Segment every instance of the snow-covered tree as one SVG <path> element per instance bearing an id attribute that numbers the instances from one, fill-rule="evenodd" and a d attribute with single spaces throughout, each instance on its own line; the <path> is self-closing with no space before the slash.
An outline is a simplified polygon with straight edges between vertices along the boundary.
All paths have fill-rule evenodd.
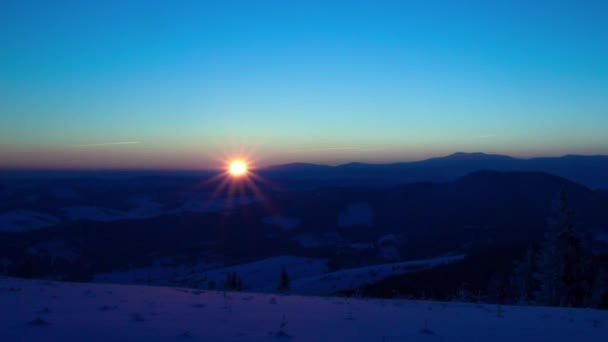
<path id="1" fill-rule="evenodd" d="M 589 301 L 589 305 L 596 308 L 604 308 L 608 303 L 608 273 L 605 268 L 601 268 L 597 273 L 593 282 L 590 295 Z"/>
<path id="2" fill-rule="evenodd" d="M 537 289 L 538 283 L 534 277 L 536 273 L 536 252 L 531 248 L 529 248 L 521 259 L 515 262 L 514 268 L 512 273 L 511 280 L 512 295 L 517 304 L 528 304 L 534 302 L 534 294 Z"/>
<path id="3" fill-rule="evenodd" d="M 536 298 L 539 304 L 563 306 L 582 306 L 589 292 L 588 277 L 590 263 L 583 246 L 581 236 L 573 222 L 573 212 L 569 206 L 565 192 L 562 190 L 554 204 L 552 216 L 549 221 L 549 229 L 542 244 L 537 260 L 537 270 L 535 278 L 539 283 L 540 287 L 536 294 Z"/>

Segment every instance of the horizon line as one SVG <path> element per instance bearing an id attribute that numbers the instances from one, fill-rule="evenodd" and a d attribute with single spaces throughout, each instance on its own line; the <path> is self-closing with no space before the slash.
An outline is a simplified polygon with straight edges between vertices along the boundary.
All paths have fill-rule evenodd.
<path id="1" fill-rule="evenodd" d="M 608 155 L 600 154 L 592 154 L 588 155 L 582 154 L 566 154 L 554 156 L 517 157 L 505 154 L 500 154 L 481 152 L 463 152 L 459 151 L 444 155 L 415 160 L 373 163 L 375 162 L 365 162 L 353 161 L 334 165 L 322 163 L 308 162 L 298 162 L 298 161 L 274 164 L 254 168 L 254 170 L 261 170 L 290 165 L 299 164 L 315 166 L 321 166 L 333 168 L 354 164 L 373 165 L 391 165 L 398 164 L 415 163 L 447 158 L 458 155 L 480 155 L 502 157 L 517 160 L 552 159 L 557 159 L 569 157 L 585 157 L 589 158 L 596 157 L 608 157 Z M 134 168 L 91 167 L 58 168 L 30 167 L 0 167 L 0 172 L 164 172 L 168 173 L 191 172 L 218 172 L 225 169 L 221 167 L 193 168 L 164 168 L 160 167 Z"/>

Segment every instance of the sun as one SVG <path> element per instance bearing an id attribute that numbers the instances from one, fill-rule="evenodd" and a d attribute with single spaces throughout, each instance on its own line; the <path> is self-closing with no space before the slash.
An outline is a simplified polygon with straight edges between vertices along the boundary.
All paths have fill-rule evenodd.
<path id="1" fill-rule="evenodd" d="M 244 175 L 247 173 L 248 169 L 246 162 L 245 162 L 241 160 L 234 160 L 229 163 L 228 172 L 229 170 L 230 175 L 234 176 L 235 177 L 239 177 Z"/>

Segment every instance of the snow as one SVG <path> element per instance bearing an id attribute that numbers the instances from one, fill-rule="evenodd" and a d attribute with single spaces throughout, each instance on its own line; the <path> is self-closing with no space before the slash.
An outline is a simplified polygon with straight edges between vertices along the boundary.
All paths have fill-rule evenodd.
<path id="1" fill-rule="evenodd" d="M 344 228 L 348 227 L 365 226 L 371 226 L 373 222 L 373 212 L 368 203 L 362 202 L 352 204 L 344 211 L 338 216 L 338 227 Z"/>
<path id="2" fill-rule="evenodd" d="M 9 211 L 0 213 L 0 232 L 21 232 L 39 229 L 57 224 L 60 221 L 55 217 L 44 213 L 26 210 L 16 210 L 14 211 Z"/>
<path id="3" fill-rule="evenodd" d="M 292 217 L 286 216 L 277 215 L 273 216 L 269 216 L 263 219 L 263 223 L 271 225 L 275 225 L 279 227 L 284 230 L 291 230 L 295 229 L 300 223 L 300 220 L 297 219 Z"/>
<path id="4" fill-rule="evenodd" d="M 63 208 L 63 212 L 66 217 L 71 220 L 83 220 L 100 221 L 104 222 L 133 219 L 142 219 L 155 217 L 163 215 L 180 215 L 193 212 L 212 212 L 227 209 L 232 209 L 236 207 L 253 203 L 258 200 L 252 197 L 235 198 L 231 200 L 220 198 L 212 200 L 206 200 L 204 196 L 194 196 L 186 201 L 178 208 L 171 210 L 163 210 L 163 205 L 145 196 L 143 197 L 135 197 L 129 200 L 133 207 L 127 211 L 124 211 L 96 206 L 88 205 L 74 205 Z"/>
<path id="5" fill-rule="evenodd" d="M 64 283 L 8 278 L 0 278 L 0 336 L 3 341 L 266 341 L 288 340 L 307 341 L 488 341 L 496 342 L 529 341 L 606 341 L 608 337 L 608 311 L 585 309 L 503 306 L 450 302 L 446 303 L 438 302 L 402 300 L 361 300 L 326 297 L 279 296 L 272 294 L 203 291 L 176 288 L 121 285 Z"/>
<path id="6" fill-rule="evenodd" d="M 201 285 L 205 285 L 206 281 L 213 280 L 219 286 L 225 282 L 228 273 L 235 272 L 242 281 L 245 289 L 261 292 L 274 292 L 278 285 L 281 271 L 284 268 L 292 281 L 313 276 L 318 276 L 327 272 L 326 260 L 293 256 L 281 256 L 266 259 L 250 263 L 235 265 L 235 266 L 212 270 L 208 271 L 203 275 L 204 279 Z"/>
<path id="7" fill-rule="evenodd" d="M 318 295 L 329 295 L 339 291 L 352 289 L 384 279 L 389 276 L 413 272 L 461 260 L 465 255 L 455 255 L 426 259 L 374 265 L 329 272 L 326 265 L 327 260 L 295 256 L 277 256 L 253 262 L 226 267 L 219 267 L 203 263 L 170 267 L 164 266 L 157 266 L 96 274 L 94 278 L 95 282 L 136 284 L 165 285 L 185 285 L 207 289 L 209 282 L 213 281 L 218 288 L 222 287 L 229 273 L 235 272 L 242 281 L 245 290 L 259 292 L 274 292 L 277 287 L 281 270 L 285 269 L 289 276 L 291 284 L 291 292 L 295 294 Z"/>
<path id="8" fill-rule="evenodd" d="M 203 288 L 207 288 L 209 282 L 213 280 L 219 288 L 223 285 L 228 273 L 235 272 L 241 279 L 245 288 L 249 290 L 260 291 L 274 291 L 277 286 L 281 270 L 285 268 L 289 273 L 290 278 L 294 279 L 323 274 L 327 271 L 325 259 L 320 259 L 292 256 L 277 256 L 253 262 L 227 267 L 219 267 L 215 265 L 203 263 L 198 263 L 190 265 L 179 265 L 170 267 L 160 266 L 132 269 L 124 271 L 96 274 L 94 278 L 96 282 L 166 285 L 179 285 L 187 284 Z"/>
<path id="9" fill-rule="evenodd" d="M 381 264 L 356 268 L 341 270 L 308 278 L 298 279 L 294 279 L 291 286 L 292 292 L 300 294 L 311 295 L 322 295 L 331 294 L 340 291 L 354 289 L 361 286 L 379 281 L 393 275 L 403 274 L 417 271 L 457 261 L 463 259 L 465 255 L 456 255 L 454 256 L 445 256 L 428 259 Z"/>

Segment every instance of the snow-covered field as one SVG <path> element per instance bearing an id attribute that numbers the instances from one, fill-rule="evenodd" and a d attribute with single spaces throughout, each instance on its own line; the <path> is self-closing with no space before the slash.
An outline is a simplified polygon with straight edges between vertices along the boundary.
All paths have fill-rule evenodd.
<path id="1" fill-rule="evenodd" d="M 0 232 L 20 232 L 34 230 L 54 225 L 60 222 L 56 218 L 45 213 L 37 212 L 26 210 L 17 210 L 0 213 Z"/>
<path id="2" fill-rule="evenodd" d="M 166 266 L 157 266 L 105 273 L 95 274 L 94 282 L 112 283 L 166 285 L 172 286 L 181 285 L 197 286 L 206 289 L 211 281 L 219 288 L 223 285 L 229 273 L 235 272 L 242 281 L 245 290 L 260 292 L 274 292 L 278 286 L 280 273 L 284 268 L 288 273 L 291 284 L 292 293 L 311 295 L 328 295 L 339 291 L 352 289 L 382 280 L 390 276 L 417 271 L 460 260 L 465 256 L 457 255 L 426 259 L 374 265 L 328 272 L 325 259 L 320 259 L 292 256 L 279 256 L 248 263 L 227 267 L 218 267 L 213 265 L 201 263 L 190 265 Z"/>
<path id="3" fill-rule="evenodd" d="M 164 210 L 161 204 L 145 197 L 136 197 L 131 199 L 132 207 L 129 211 L 123 211 L 112 209 L 93 206 L 78 205 L 64 208 L 64 215 L 71 220 L 113 221 L 129 219 L 141 219 L 154 217 L 164 215 L 177 215 L 195 212 L 212 212 L 227 209 L 232 209 L 239 206 L 255 203 L 258 199 L 251 197 L 239 198 L 232 200 L 222 198 L 218 198 L 210 200 L 202 196 L 195 196 L 185 201 L 180 207 L 170 210 Z"/>
<path id="4" fill-rule="evenodd" d="M 9 278 L 0 278 L 0 341 L 258 341 L 292 340 L 297 341 L 517 341 L 608 341 L 608 311 L 536 307 L 524 307 L 400 300 L 360 300 L 326 297 L 281 296 L 269 294 L 203 291 L 174 288 L 120 285 L 63 283 Z"/>
<path id="5" fill-rule="evenodd" d="M 185 201 L 181 206 L 170 210 L 165 210 L 162 204 L 144 196 L 137 196 L 130 199 L 131 207 L 128 211 L 90 205 L 69 205 L 61 208 L 60 213 L 49 213 L 26 210 L 15 210 L 0 212 L 0 232 L 22 232 L 49 227 L 65 221 L 71 221 L 84 220 L 104 222 L 152 218 L 164 215 L 181 215 L 191 213 L 214 212 L 228 209 L 232 209 L 257 202 L 261 199 L 251 196 L 229 200 L 224 198 L 208 199 L 209 194 L 193 196 Z M 290 221 L 280 221 L 275 224 L 295 224 Z"/>

